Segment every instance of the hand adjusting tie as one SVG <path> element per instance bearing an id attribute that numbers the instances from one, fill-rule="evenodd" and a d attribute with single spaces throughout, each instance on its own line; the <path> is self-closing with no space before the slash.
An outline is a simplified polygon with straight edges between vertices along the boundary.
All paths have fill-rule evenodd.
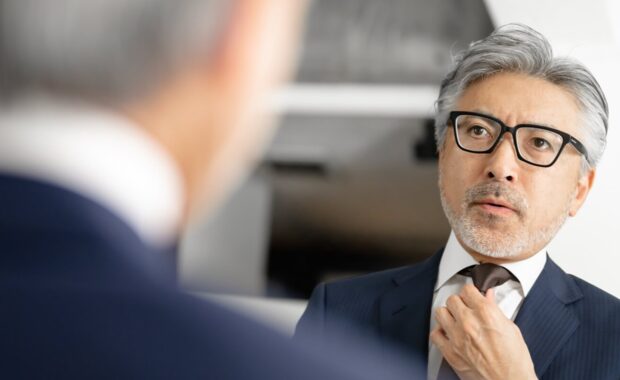
<path id="1" fill-rule="evenodd" d="M 472 265 L 458 272 L 459 274 L 471 277 L 476 288 L 484 295 L 488 289 L 501 285 L 511 279 L 518 281 L 518 280 L 510 271 L 503 267 L 492 263 L 482 263 L 484 264 Z M 443 359 L 438 374 L 437 380 L 458 380 L 458 377 L 445 359 Z"/>

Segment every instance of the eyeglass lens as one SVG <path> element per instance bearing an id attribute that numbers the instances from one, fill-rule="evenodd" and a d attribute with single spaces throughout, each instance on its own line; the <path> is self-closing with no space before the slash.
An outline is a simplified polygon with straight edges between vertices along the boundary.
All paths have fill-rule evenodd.
<path id="1" fill-rule="evenodd" d="M 554 132 L 540 128 L 527 126 L 516 129 L 516 143 L 517 149 L 520 154 L 525 160 L 538 165 L 547 165 L 554 161 L 561 150 L 563 145 L 563 140 L 562 136 Z M 476 152 L 484 152 L 490 150 L 500 137 L 502 126 L 495 121 L 481 116 L 469 115 L 461 115 L 456 118 L 456 128 L 458 141 L 462 148 Z"/>

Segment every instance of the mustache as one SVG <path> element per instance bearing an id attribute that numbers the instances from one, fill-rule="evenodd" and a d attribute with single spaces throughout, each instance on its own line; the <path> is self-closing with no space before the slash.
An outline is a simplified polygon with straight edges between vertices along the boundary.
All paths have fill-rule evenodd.
<path id="1" fill-rule="evenodd" d="M 465 201 L 467 205 L 481 201 L 485 199 L 492 198 L 502 200 L 510 204 L 517 213 L 522 214 L 528 210 L 528 203 L 525 197 L 513 189 L 499 182 L 491 182 L 477 185 L 467 190 L 465 196 Z"/>

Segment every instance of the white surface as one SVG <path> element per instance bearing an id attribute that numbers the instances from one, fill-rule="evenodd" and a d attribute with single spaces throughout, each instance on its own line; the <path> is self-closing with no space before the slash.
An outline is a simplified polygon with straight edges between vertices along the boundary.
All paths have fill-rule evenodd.
<path id="1" fill-rule="evenodd" d="M 274 299 L 254 297 L 223 295 L 219 295 L 204 293 L 193 293 L 196 295 L 220 304 L 231 309 L 247 316 L 255 319 L 287 335 L 292 336 L 296 325 L 306 307 L 307 302 L 302 300 L 284 299 Z"/>
<path id="2" fill-rule="evenodd" d="M 567 43 L 573 46 L 588 45 L 593 43 L 610 44 L 614 42 L 613 27 L 608 9 L 607 0 L 593 0 L 589 1 L 577 0 L 565 0 L 561 2 L 550 0 L 485 0 L 493 23 L 497 26 L 512 22 L 520 22 L 532 27 L 543 34 L 548 38 L 555 48 L 560 44 Z"/>
<path id="3" fill-rule="evenodd" d="M 401 116 L 434 117 L 434 105 L 438 92 L 438 86 L 398 86 L 376 85 L 296 84 L 283 89 L 273 98 L 273 106 L 276 112 L 305 113 L 318 113 L 322 115 L 342 115 Z"/>
<path id="4" fill-rule="evenodd" d="M 248 178 L 215 214 L 205 215 L 205 219 L 197 221 L 187 228 L 181 241 L 180 270 L 180 280 L 184 287 L 191 289 L 208 289 L 214 284 L 221 288 L 228 289 L 236 293 L 258 296 L 264 294 L 266 279 L 267 253 L 271 204 L 271 190 L 267 180 L 258 172 Z"/>
<path id="5" fill-rule="evenodd" d="M 577 275 L 620 298 L 620 282 L 616 272 L 620 264 L 620 227 L 615 219 L 620 213 L 620 114 L 620 76 L 618 72 L 620 65 L 620 6 L 616 2 L 609 0 L 580 1 L 576 0 L 559 2 L 548 0 L 486 0 L 495 26 L 511 22 L 522 22 L 536 29 L 548 37 L 552 43 L 556 54 L 569 55 L 583 62 L 593 73 L 605 91 L 610 108 L 610 118 L 607 149 L 598 168 L 597 178 L 588 200 L 578 215 L 567 223 L 550 246 L 550 255 L 565 271 Z"/>

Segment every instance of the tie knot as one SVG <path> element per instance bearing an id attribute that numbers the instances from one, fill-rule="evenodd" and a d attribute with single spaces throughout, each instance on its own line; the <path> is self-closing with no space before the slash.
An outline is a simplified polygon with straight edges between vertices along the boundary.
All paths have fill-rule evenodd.
<path id="1" fill-rule="evenodd" d="M 504 267 L 490 263 L 485 263 L 477 265 L 473 265 L 462 270 L 458 273 L 460 274 L 472 277 L 473 283 L 480 292 L 484 294 L 489 289 L 501 285 L 511 279 L 517 280 L 513 274 Z"/>

